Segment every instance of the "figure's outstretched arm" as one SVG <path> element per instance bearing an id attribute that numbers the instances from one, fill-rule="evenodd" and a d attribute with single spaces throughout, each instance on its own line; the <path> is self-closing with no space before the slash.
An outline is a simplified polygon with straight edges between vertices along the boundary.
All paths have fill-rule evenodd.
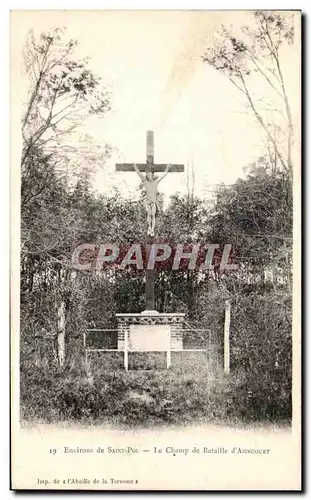
<path id="1" fill-rule="evenodd" d="M 172 165 L 171 164 L 167 164 L 166 170 L 164 172 L 157 180 L 157 184 L 158 183 L 168 174 L 169 170 Z"/>
<path id="2" fill-rule="evenodd" d="M 135 163 L 133 165 L 134 169 L 138 175 L 141 179 L 143 183 L 145 182 L 145 178 L 144 176 L 139 169 Z"/>

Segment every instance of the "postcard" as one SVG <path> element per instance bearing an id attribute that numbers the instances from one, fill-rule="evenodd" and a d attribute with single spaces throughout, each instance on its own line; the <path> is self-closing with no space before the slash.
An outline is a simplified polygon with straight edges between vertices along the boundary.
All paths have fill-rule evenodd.
<path id="1" fill-rule="evenodd" d="M 301 220 L 301 11 L 116 10 L 16 10 L 11 12 L 11 486 L 12 490 L 192 491 L 301 491 L 301 305 L 300 246 Z"/>

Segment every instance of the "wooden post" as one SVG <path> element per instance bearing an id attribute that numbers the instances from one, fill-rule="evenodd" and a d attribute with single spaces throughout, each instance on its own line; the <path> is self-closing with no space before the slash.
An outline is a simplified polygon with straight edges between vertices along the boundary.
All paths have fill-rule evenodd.
<path id="1" fill-rule="evenodd" d="M 152 131 L 147 131 L 147 140 L 146 159 L 146 163 L 147 171 L 152 172 L 152 168 L 154 164 L 154 132 Z"/>
<path id="2" fill-rule="evenodd" d="M 224 333 L 224 370 L 225 374 L 229 374 L 230 370 L 230 325 L 231 309 L 231 305 L 229 300 L 226 300 L 225 305 L 225 312 Z"/>
<path id="3" fill-rule="evenodd" d="M 155 310 L 155 297 L 154 284 L 155 272 L 152 268 L 152 270 L 146 270 L 146 275 L 145 300 L 146 302 L 145 309 L 151 311 Z"/>
<path id="4" fill-rule="evenodd" d="M 169 348 L 167 351 L 167 369 L 169 369 L 171 365 L 171 352 Z"/>
<path id="5" fill-rule="evenodd" d="M 83 332 L 83 340 L 85 355 L 85 367 L 87 371 L 88 368 L 88 360 L 86 344 L 86 334 L 87 333 Z"/>
<path id="6" fill-rule="evenodd" d="M 58 308 L 57 315 L 57 327 L 58 333 L 57 333 L 58 355 L 58 361 L 60 367 L 64 366 L 65 360 L 65 313 L 66 315 L 65 308 L 65 302 L 63 301 L 62 300 Z"/>
<path id="7" fill-rule="evenodd" d="M 155 276 L 154 269 L 146 269 L 146 276 L 145 299 L 146 303 L 145 308 L 147 310 L 155 310 L 155 299 L 154 286 Z M 152 173 L 154 162 L 154 135 L 153 131 L 147 131 L 146 154 L 146 170 Z M 153 241 L 153 237 L 148 238 L 146 252 L 147 262 L 149 258 L 149 254 Z"/>
<path id="8" fill-rule="evenodd" d="M 167 369 L 169 369 L 171 365 L 171 326 L 170 328 L 169 339 L 167 351 Z"/>
<path id="9" fill-rule="evenodd" d="M 124 335 L 124 367 L 127 372 L 128 370 L 128 330 L 126 327 Z"/>
<path id="10" fill-rule="evenodd" d="M 155 270 L 153 269 L 146 269 L 145 299 L 146 305 L 145 304 L 145 309 L 151 311 L 155 310 L 155 291 L 154 287 L 155 281 Z M 149 237 L 147 242 L 146 249 L 146 261 L 148 262 L 152 246 L 154 239 L 153 237 Z"/>
<path id="11" fill-rule="evenodd" d="M 212 359 L 212 355 L 211 338 L 211 332 L 209 329 L 208 340 L 208 347 L 206 351 L 207 357 L 207 365 L 209 365 L 209 361 Z"/>

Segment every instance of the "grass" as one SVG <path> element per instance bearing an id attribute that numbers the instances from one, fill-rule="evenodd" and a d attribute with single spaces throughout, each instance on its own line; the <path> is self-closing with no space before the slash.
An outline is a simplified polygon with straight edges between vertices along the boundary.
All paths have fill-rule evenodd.
<path id="1" fill-rule="evenodd" d="M 224 425 L 243 426 L 256 423 L 289 422 L 291 417 L 291 405 L 290 396 L 280 390 L 280 387 L 263 385 L 257 379 L 257 386 L 247 373 L 237 372 L 226 378 L 217 363 L 207 364 L 203 357 L 195 359 L 196 353 L 185 353 L 181 356 L 174 352 L 171 369 L 150 370 L 148 366 L 156 360 L 145 359 L 147 368 L 143 366 L 142 356 L 138 356 L 135 361 L 139 369 L 126 371 L 115 369 L 116 363 L 111 357 L 97 358 L 86 367 L 82 361 L 62 369 L 56 367 L 48 369 L 43 366 L 24 366 L 21 370 L 21 421 L 39 421 L 47 423 L 56 423 L 65 422 L 72 424 L 138 428 L 142 427 L 188 425 L 210 423 Z"/>

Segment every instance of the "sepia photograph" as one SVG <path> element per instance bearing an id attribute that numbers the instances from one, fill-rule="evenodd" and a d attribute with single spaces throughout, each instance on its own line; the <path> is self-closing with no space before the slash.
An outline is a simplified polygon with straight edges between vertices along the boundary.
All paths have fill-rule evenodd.
<path id="1" fill-rule="evenodd" d="M 301 381 L 300 295 L 301 57 L 301 12 L 297 10 L 199 11 L 182 10 L 20 11 L 11 11 L 11 178 L 12 256 L 11 260 L 12 358 L 12 488 L 54 490 L 300 490 L 300 457 Z"/>

